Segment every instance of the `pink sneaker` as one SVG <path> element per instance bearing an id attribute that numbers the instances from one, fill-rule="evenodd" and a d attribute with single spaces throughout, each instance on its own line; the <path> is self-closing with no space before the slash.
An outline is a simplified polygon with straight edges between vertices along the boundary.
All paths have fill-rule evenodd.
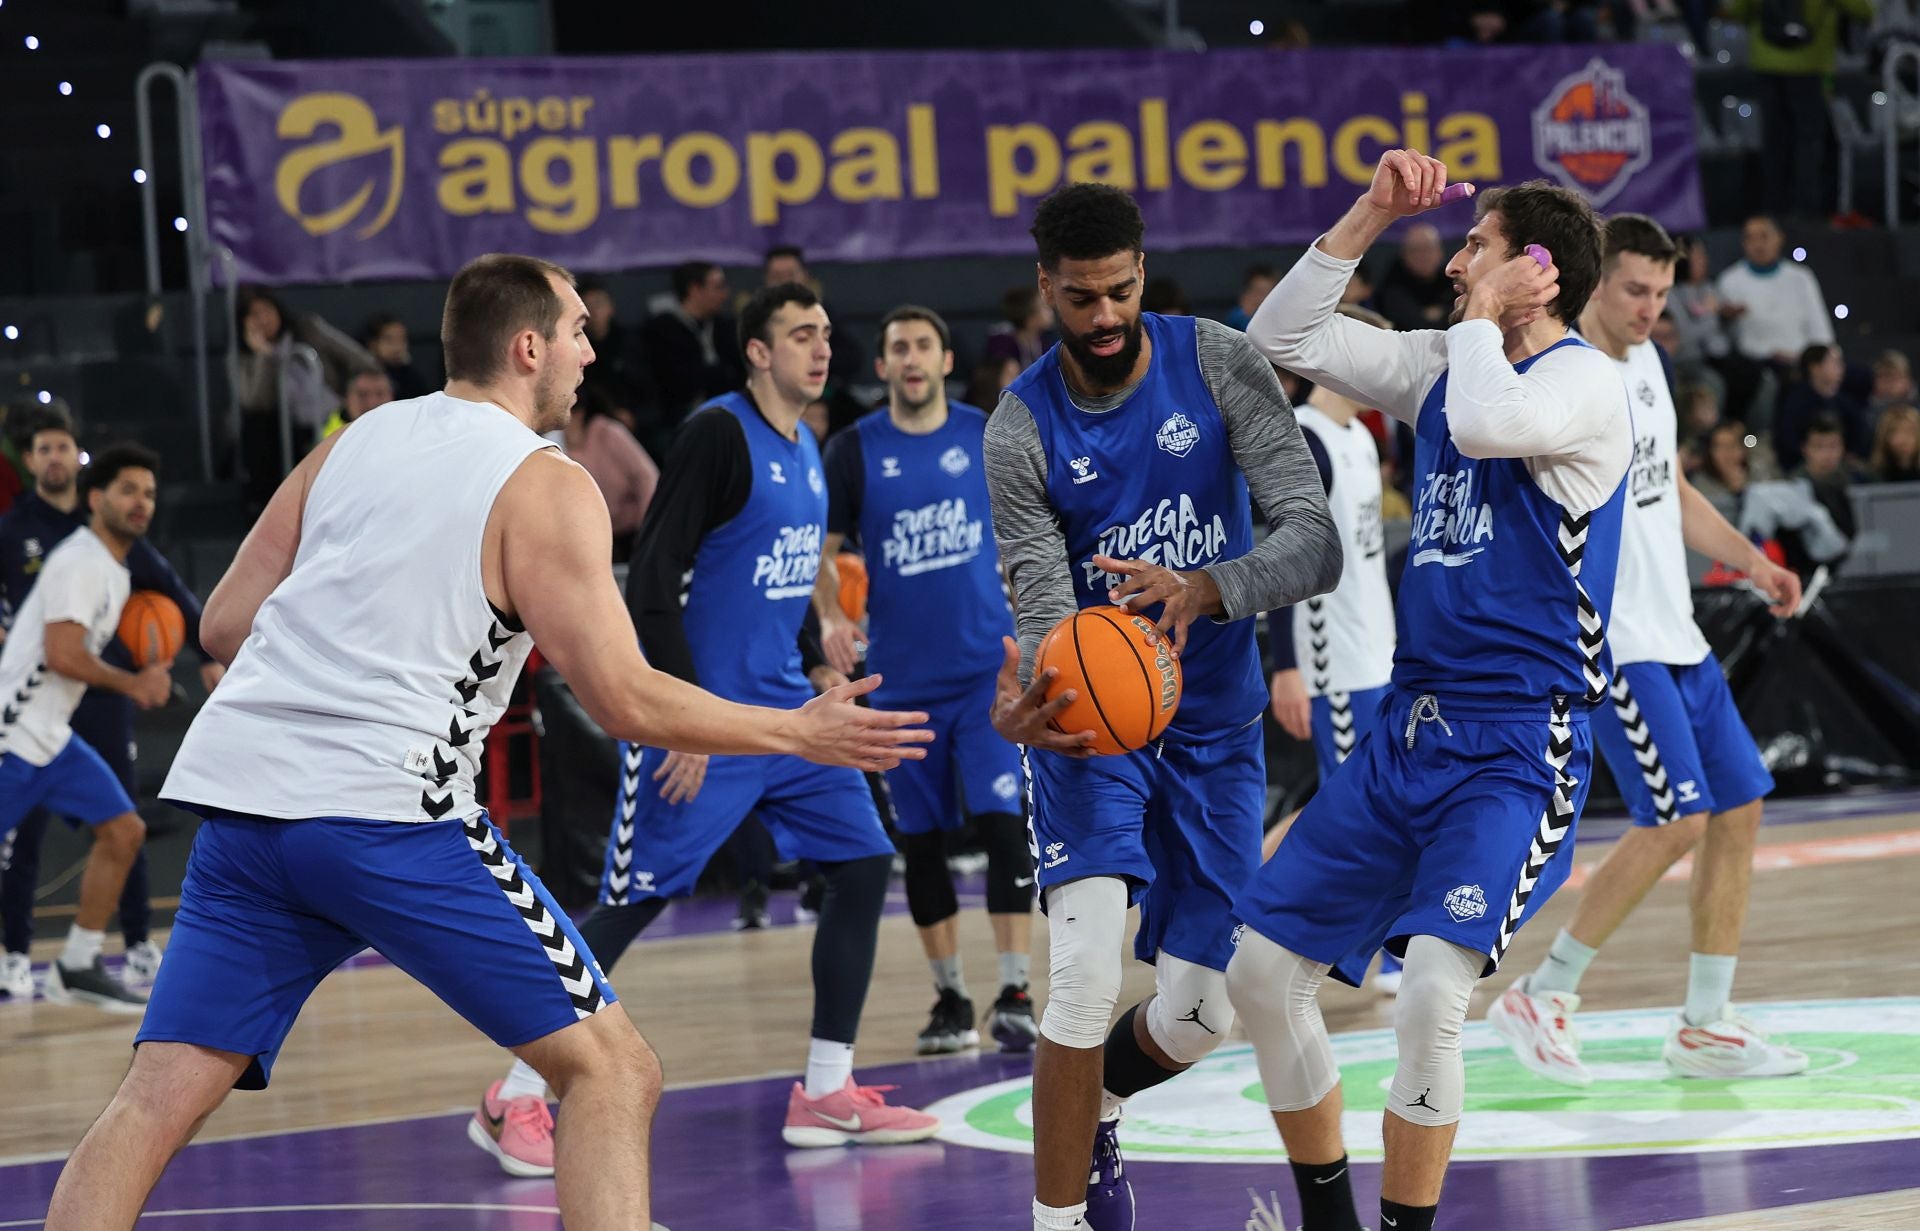
<path id="1" fill-rule="evenodd" d="M 892 1086 L 858 1086 L 850 1077 L 841 1089 L 819 1098 L 808 1098 L 801 1083 L 794 1084 L 782 1137 L 788 1145 L 803 1148 L 833 1147 L 848 1144 L 888 1145 L 922 1141 L 939 1131 L 939 1119 L 914 1109 L 887 1105 L 882 1093 L 896 1089 Z"/>
<path id="2" fill-rule="evenodd" d="M 553 1119 L 545 1100 L 534 1096 L 525 1096 L 503 1101 L 497 1097 L 502 1082 L 497 1081 L 489 1087 L 468 1127 L 468 1136 L 473 1143 L 495 1157 L 503 1171 L 512 1176 L 526 1178 L 551 1177 L 554 1173 Z"/>

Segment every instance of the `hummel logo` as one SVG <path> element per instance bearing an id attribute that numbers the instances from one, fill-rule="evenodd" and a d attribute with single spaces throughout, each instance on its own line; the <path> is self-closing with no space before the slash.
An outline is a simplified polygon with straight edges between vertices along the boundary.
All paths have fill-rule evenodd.
<path id="1" fill-rule="evenodd" d="M 1097 478 L 1099 473 L 1091 470 L 1091 461 L 1089 457 L 1082 456 L 1070 459 L 1069 466 L 1076 473 L 1072 481 L 1076 485 L 1087 483 Z"/>
<path id="2" fill-rule="evenodd" d="M 1204 1003 L 1204 998 L 1201 998 L 1191 1010 L 1177 1020 L 1184 1022 L 1190 1022 L 1197 1025 L 1210 1034 L 1218 1034 L 1215 1030 L 1207 1026 L 1200 1017 L 1200 1010 Z"/>
<path id="3" fill-rule="evenodd" d="M 1438 1109 L 1434 1107 L 1431 1103 L 1427 1101 L 1427 1095 L 1431 1093 L 1431 1089 L 1427 1088 L 1416 1100 L 1409 1101 L 1408 1106 L 1413 1107 L 1423 1107 L 1437 1113 Z"/>
<path id="4" fill-rule="evenodd" d="M 818 1110 L 813 1110 L 812 1114 L 818 1119 L 827 1124 L 847 1132 L 861 1132 L 862 1124 L 860 1117 L 857 1112 L 851 1117 L 844 1119 L 828 1115 Z"/>

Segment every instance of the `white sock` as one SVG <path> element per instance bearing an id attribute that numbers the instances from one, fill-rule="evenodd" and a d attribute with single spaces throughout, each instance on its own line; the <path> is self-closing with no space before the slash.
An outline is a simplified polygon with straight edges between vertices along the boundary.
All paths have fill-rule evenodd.
<path id="1" fill-rule="evenodd" d="M 1032 1207 L 1034 1231 L 1074 1231 L 1088 1227 L 1084 1216 L 1087 1209 L 1085 1202 L 1069 1207 L 1053 1207 L 1045 1205 L 1036 1198 Z"/>
<path id="2" fill-rule="evenodd" d="M 1730 1001 L 1737 956 L 1691 953 L 1689 977 L 1683 1016 L 1689 1024 L 1697 1026 L 1707 1025 L 1720 1020 L 1725 1014 Z"/>
<path id="3" fill-rule="evenodd" d="M 1099 1119 L 1103 1122 L 1118 1119 L 1125 1101 L 1123 1097 L 1114 1095 L 1103 1088 L 1101 1093 L 1102 1099 Z"/>
<path id="4" fill-rule="evenodd" d="M 936 988 L 940 990 L 950 989 L 964 997 L 966 994 L 961 957 L 957 953 L 949 957 L 928 959 L 933 975 Z"/>
<path id="5" fill-rule="evenodd" d="M 818 1039 L 810 1039 L 804 1091 L 809 1098 L 818 1098 L 841 1090 L 852 1076 L 853 1044 Z"/>
<path id="6" fill-rule="evenodd" d="M 1001 986 L 1011 986 L 1024 989 L 1029 983 L 1030 955 L 1026 953 L 1001 952 L 998 956 Z"/>
<path id="7" fill-rule="evenodd" d="M 534 1069 L 524 1061 L 517 1060 L 500 1087 L 498 1096 L 502 1101 L 522 1097 L 544 1098 L 546 1091 L 546 1080 Z"/>
<path id="8" fill-rule="evenodd" d="M 101 952 L 104 941 L 104 931 L 82 928 L 76 924 L 70 927 L 63 952 L 59 960 L 62 967 L 68 970 L 81 970 L 91 967 Z"/>
<path id="9" fill-rule="evenodd" d="M 1557 933 L 1548 953 L 1539 966 L 1528 978 L 1528 992 L 1535 994 L 1550 992 L 1576 993 L 1581 979 L 1598 950 L 1581 943 L 1564 928 Z"/>

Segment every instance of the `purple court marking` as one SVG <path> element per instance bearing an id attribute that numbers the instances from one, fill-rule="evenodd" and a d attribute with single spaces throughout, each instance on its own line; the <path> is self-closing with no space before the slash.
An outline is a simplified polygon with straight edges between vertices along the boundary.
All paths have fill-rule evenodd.
<path id="1" fill-rule="evenodd" d="M 959 1231 L 1029 1227 L 1030 1164 L 1026 1156 L 929 1142 L 912 1146 L 796 1151 L 779 1142 L 789 1081 L 769 1079 L 667 1092 L 654 1145 L 655 1219 L 676 1231 L 740 1225 L 766 1231 Z M 179 1155 L 152 1197 L 151 1212 L 229 1210 L 149 1223 L 228 1231 L 551 1231 L 559 1226 L 551 1181 L 511 1180 L 466 1140 L 461 1115 L 198 1144 Z M 1440 1222 L 1443 1228 L 1551 1227 L 1556 1231 L 1617 1231 L 1646 1224 L 1877 1193 L 1911 1184 L 1912 1141 L 1757 1152 L 1460 1163 L 1451 1170 Z M 1295 1221 L 1299 1211 L 1283 1166 L 1145 1163 L 1130 1165 L 1142 1228 L 1227 1229 L 1243 1226 L 1251 1204 L 1246 1190 L 1277 1191 Z M 862 1081 L 899 1084 L 898 1097 L 918 1104 L 1027 1072 L 1027 1058 L 987 1054 L 861 1070 Z M 0 1228 L 34 1225 L 43 1216 L 60 1163 L 0 1166 Z M 1355 1164 L 1356 1195 L 1369 1224 L 1378 1199 L 1379 1166 Z"/>

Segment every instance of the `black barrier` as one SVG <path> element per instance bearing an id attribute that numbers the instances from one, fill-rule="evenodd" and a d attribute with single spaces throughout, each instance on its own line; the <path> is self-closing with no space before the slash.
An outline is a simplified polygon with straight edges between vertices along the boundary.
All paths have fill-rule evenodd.
<path id="1" fill-rule="evenodd" d="M 542 794 L 540 825 L 542 847 L 539 874 L 563 910 L 574 911 L 592 904 L 597 898 L 607 840 L 618 788 L 619 747 L 585 712 L 557 670 L 543 665 L 532 681 L 542 732 L 540 743 Z"/>

